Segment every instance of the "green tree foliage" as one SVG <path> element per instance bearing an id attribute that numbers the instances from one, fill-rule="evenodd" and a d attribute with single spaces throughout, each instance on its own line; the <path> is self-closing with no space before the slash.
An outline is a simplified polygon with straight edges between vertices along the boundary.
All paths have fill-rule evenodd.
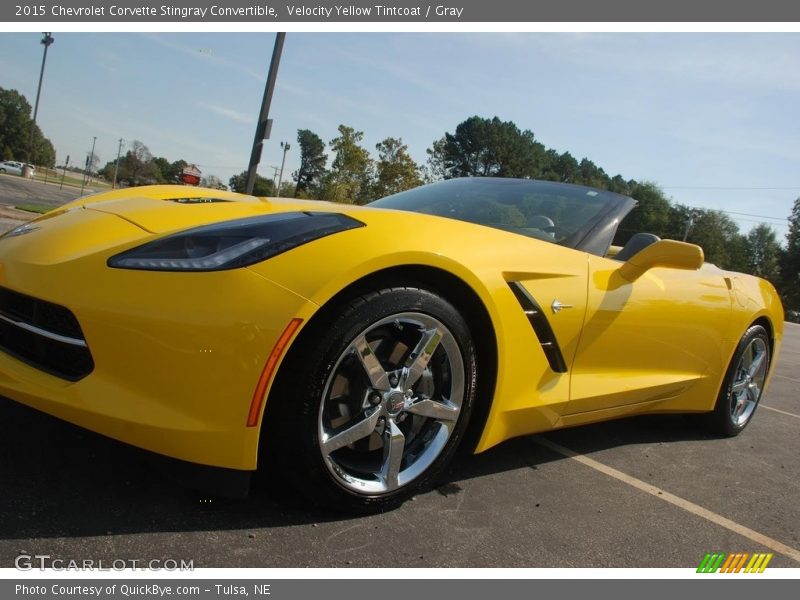
<path id="1" fill-rule="evenodd" d="M 672 206 L 662 191 L 654 183 L 644 182 L 624 182 L 627 192 L 620 192 L 631 196 L 637 200 L 637 205 L 620 224 L 613 243 L 622 246 L 635 234 L 642 232 L 652 233 L 661 237 L 677 237 L 670 230 L 672 222 Z M 615 185 L 622 185 L 618 180 Z"/>
<path id="2" fill-rule="evenodd" d="M 55 164 L 55 150 L 49 139 L 44 136 L 38 124 L 33 126 L 33 143 L 30 157 L 28 153 L 32 126 L 31 107 L 26 98 L 16 90 L 0 88 L 0 154 L 3 160 L 24 160 L 40 166 L 53 167 Z"/>
<path id="3" fill-rule="evenodd" d="M 275 197 L 275 185 L 273 181 L 256 174 L 253 191 L 253 195 L 258 196 L 271 197 Z M 242 193 L 246 193 L 247 171 L 244 171 L 230 178 L 229 185 L 231 191 Z"/>
<path id="4" fill-rule="evenodd" d="M 330 141 L 330 148 L 336 153 L 331 169 L 326 175 L 322 183 L 321 190 L 322 199 L 327 200 L 348 203 L 364 204 L 371 199 L 371 186 L 374 165 L 368 151 L 359 144 L 363 138 L 363 133 L 345 125 L 340 125 L 338 129 L 340 136 Z"/>
<path id="5" fill-rule="evenodd" d="M 423 179 L 425 183 L 430 183 L 447 178 L 447 170 L 445 166 L 445 154 L 446 138 L 442 137 L 432 143 L 432 147 L 426 150 L 428 157 L 427 161 L 422 170 L 423 174 Z"/>
<path id="6" fill-rule="evenodd" d="M 154 175 L 159 183 L 174 184 L 181 183 L 179 177 L 181 173 L 190 163 L 182 159 L 172 162 L 163 157 L 154 157 L 152 161 L 154 168 Z"/>
<path id="7" fill-rule="evenodd" d="M 668 237 L 681 240 L 686 229 L 687 223 L 691 223 L 686 241 L 700 246 L 704 249 L 705 260 L 722 268 L 738 270 L 746 270 L 746 262 L 742 253 L 743 245 L 742 237 L 735 222 L 723 212 L 716 210 L 697 209 L 678 204 L 673 207 Z"/>
<path id="8" fill-rule="evenodd" d="M 497 117 L 486 119 L 474 115 L 457 126 L 454 134 L 445 133 L 443 147 L 431 149 L 431 156 L 438 150 L 441 154 L 441 166 L 446 178 L 469 176 L 526 177 L 535 177 L 545 170 L 547 160 L 544 146 L 536 141 L 533 133 L 528 130 L 522 131 L 511 121 L 503 122 Z"/>
<path id="9" fill-rule="evenodd" d="M 321 138 L 310 130 L 303 129 L 298 131 L 297 138 L 301 154 L 300 168 L 292 174 L 296 184 L 292 196 L 306 198 L 315 197 L 326 171 L 327 156 L 324 152 L 325 145 Z"/>
<path id="10" fill-rule="evenodd" d="M 402 139 L 388 137 L 376 145 L 378 152 L 378 161 L 376 165 L 376 178 L 374 186 L 374 196 L 379 198 L 393 194 L 416 187 L 422 184 L 419 168 L 408 153 L 407 145 L 402 143 Z"/>
<path id="11" fill-rule="evenodd" d="M 749 232 L 746 238 L 746 252 L 748 263 L 748 272 L 774 282 L 778 281 L 780 271 L 779 264 L 781 253 L 781 247 L 777 240 L 776 232 L 769 225 L 760 224 Z"/>
<path id="12" fill-rule="evenodd" d="M 780 266 L 780 277 L 782 297 L 786 308 L 792 310 L 800 310 L 800 198 L 796 198 L 789 218 L 789 227 L 786 239 L 786 248 L 783 254 Z"/>
<path id="13" fill-rule="evenodd" d="M 168 161 L 164 159 L 154 159 L 147 146 L 138 140 L 134 140 L 131 144 L 130 148 L 124 155 L 119 158 L 119 166 L 117 170 L 117 182 L 121 182 L 129 186 L 145 185 L 165 182 L 160 167 Z M 109 162 L 97 173 L 109 181 L 113 181 L 117 159 Z M 169 183 L 175 183 L 174 179 Z"/>

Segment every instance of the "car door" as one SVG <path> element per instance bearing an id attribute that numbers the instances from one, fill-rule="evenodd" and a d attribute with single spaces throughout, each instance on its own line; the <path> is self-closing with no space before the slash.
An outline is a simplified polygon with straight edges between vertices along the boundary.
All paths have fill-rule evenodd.
<path id="1" fill-rule="evenodd" d="M 587 307 L 583 330 L 572 368 L 570 400 L 565 415 L 672 398 L 680 395 L 704 377 L 710 367 L 719 368 L 721 341 L 729 328 L 731 303 L 729 284 L 719 272 L 709 273 L 705 267 L 698 270 L 663 267 L 650 268 L 631 282 L 620 274 L 621 262 L 592 255 L 589 259 Z"/>

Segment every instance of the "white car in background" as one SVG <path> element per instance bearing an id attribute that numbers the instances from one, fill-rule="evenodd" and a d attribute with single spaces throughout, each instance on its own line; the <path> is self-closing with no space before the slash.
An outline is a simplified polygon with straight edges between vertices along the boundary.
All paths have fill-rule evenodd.
<path id="1" fill-rule="evenodd" d="M 23 175 L 24 169 L 26 166 L 25 164 L 17 161 L 4 161 L 0 163 L 0 173 L 9 173 L 19 175 Z M 30 176 L 33 177 L 34 167 L 31 165 L 27 165 L 31 170 Z"/>

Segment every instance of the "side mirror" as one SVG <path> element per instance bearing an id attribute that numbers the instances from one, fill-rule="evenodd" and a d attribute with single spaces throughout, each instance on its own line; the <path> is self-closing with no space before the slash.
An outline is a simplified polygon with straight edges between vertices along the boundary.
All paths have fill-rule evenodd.
<path id="1" fill-rule="evenodd" d="M 673 240 L 660 240 L 648 246 L 633 256 L 620 267 L 620 273 L 625 279 L 632 281 L 638 278 L 648 270 L 655 267 L 662 267 L 691 270 L 698 270 L 704 264 L 704 254 L 702 248 L 696 245 Z"/>

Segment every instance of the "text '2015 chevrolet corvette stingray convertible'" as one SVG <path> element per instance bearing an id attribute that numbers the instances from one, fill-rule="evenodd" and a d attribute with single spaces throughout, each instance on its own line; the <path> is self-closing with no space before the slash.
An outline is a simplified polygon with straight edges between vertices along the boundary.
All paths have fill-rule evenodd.
<path id="1" fill-rule="evenodd" d="M 611 245 L 618 225 L 637 203 L 631 198 L 591 188 L 541 181 L 482 178 L 441 181 L 360 206 L 310 201 L 259 198 L 201 188 L 161 186 L 119 190 L 80 199 L 4 234 L 0 245 L 0 395 L 133 445 L 194 464 L 245 474 L 264 466 L 273 485 L 289 486 L 326 506 L 357 511 L 386 509 L 419 491 L 441 471 L 463 439 L 479 453 L 511 437 L 641 413 L 708 413 L 708 423 L 723 434 L 737 435 L 754 416 L 781 341 L 784 312 L 770 283 L 705 264 L 700 247 L 640 232 L 622 248 Z"/>

